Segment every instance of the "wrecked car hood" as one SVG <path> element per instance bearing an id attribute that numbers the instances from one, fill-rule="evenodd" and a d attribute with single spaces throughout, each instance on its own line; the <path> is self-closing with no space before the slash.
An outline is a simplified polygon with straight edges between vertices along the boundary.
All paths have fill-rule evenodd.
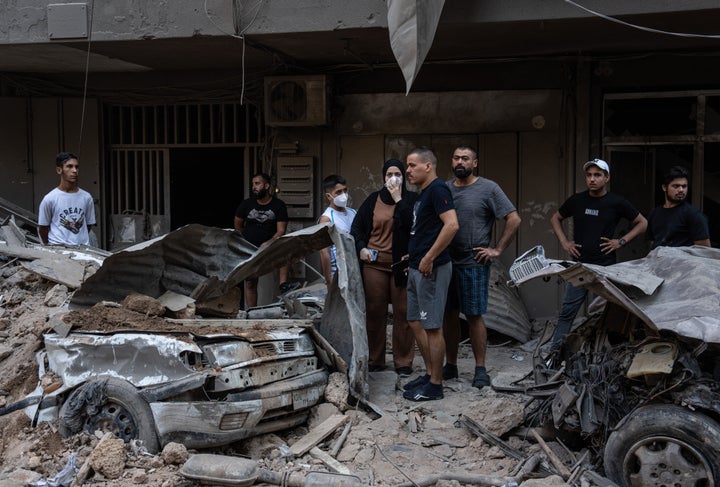
<path id="1" fill-rule="evenodd" d="M 368 349 L 365 328 L 364 292 L 353 239 L 350 235 L 337 231 L 333 224 L 324 223 L 287 234 L 258 249 L 246 241 L 234 230 L 191 224 L 160 237 L 125 249 L 106 258 L 99 270 L 76 291 L 70 303 L 72 307 L 86 307 L 104 301 L 121 301 L 130 294 L 138 293 L 158 298 L 168 291 L 190 297 L 197 301 L 207 300 L 228 294 L 244 280 L 265 274 L 334 244 L 338 252 L 338 264 L 337 279 L 329 289 L 318 330 L 346 363 L 351 390 L 361 398 L 367 398 L 368 388 L 366 379 Z"/>
<path id="2" fill-rule="evenodd" d="M 634 314 L 652 329 L 670 331 L 684 337 L 720 344 L 720 249 L 693 246 L 676 248 L 658 247 L 643 258 L 605 267 L 574 262 L 546 259 L 546 267 L 514 281 L 516 286 L 535 278 L 556 275 L 575 286 L 586 288 Z"/>
<path id="3" fill-rule="evenodd" d="M 229 320 L 225 327 L 232 328 L 233 333 L 225 333 L 208 327 L 203 330 L 182 332 L 183 322 L 176 322 L 177 331 L 153 332 L 120 331 L 113 333 L 71 333 L 67 338 L 54 334 L 45 334 L 44 341 L 50 368 L 63 378 L 63 387 L 68 388 L 82 383 L 93 376 L 110 376 L 120 378 L 138 387 L 154 386 L 187 379 L 194 376 L 201 378 L 215 374 L 219 368 L 232 369 L 282 357 L 313 356 L 314 350 L 309 336 L 302 327 L 287 327 L 259 330 L 253 327 L 242 327 L 241 320 Z M 212 359 L 210 363 L 193 365 L 182 358 L 193 354 L 200 355 L 204 353 Z"/>

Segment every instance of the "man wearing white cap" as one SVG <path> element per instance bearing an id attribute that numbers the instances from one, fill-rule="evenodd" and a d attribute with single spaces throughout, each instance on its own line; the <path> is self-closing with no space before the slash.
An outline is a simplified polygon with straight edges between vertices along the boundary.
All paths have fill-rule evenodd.
<path id="1" fill-rule="evenodd" d="M 583 263 L 602 265 L 610 265 L 616 263 L 616 251 L 638 236 L 644 233 L 647 227 L 647 221 L 633 205 L 623 197 L 609 192 L 606 186 L 610 179 L 610 167 L 604 160 L 594 159 L 583 164 L 585 179 L 588 190 L 575 194 L 566 200 L 551 219 L 551 225 L 563 249 L 568 252 L 573 259 Z M 568 283 L 559 317 L 551 343 L 551 350 L 556 349 L 561 343 L 563 338 L 570 330 L 575 317 L 583 303 L 587 294 L 587 289 L 573 287 Z M 623 217 L 633 223 L 630 231 L 618 237 L 614 236 L 617 225 Z M 567 238 L 561 223 L 565 218 L 573 218 L 574 227 L 573 240 Z"/>

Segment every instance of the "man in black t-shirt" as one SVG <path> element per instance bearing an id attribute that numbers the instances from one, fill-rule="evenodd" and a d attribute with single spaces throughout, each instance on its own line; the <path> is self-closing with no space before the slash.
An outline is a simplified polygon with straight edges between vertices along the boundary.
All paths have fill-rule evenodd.
<path id="1" fill-rule="evenodd" d="M 263 173 L 256 173 L 252 179 L 252 189 L 253 197 L 243 201 L 236 210 L 234 220 L 234 227 L 244 238 L 257 247 L 261 247 L 273 240 L 285 234 L 289 220 L 286 205 L 282 200 L 274 197 L 270 190 L 270 176 Z M 245 280 L 245 299 L 247 307 L 251 308 L 257 306 L 257 288 L 258 278 Z M 288 273 L 288 267 L 284 266 L 279 271 L 280 289 L 287 287 Z"/>
<path id="2" fill-rule="evenodd" d="M 408 246 L 409 262 L 407 289 L 407 318 L 425 363 L 426 373 L 405 384 L 403 397 L 415 401 L 443 399 L 442 372 L 445 344 L 442 331 L 443 317 L 448 288 L 452 275 L 452 262 L 447 248 L 459 227 L 450 189 L 437 176 L 437 158 L 429 148 L 419 147 L 410 152 L 407 157 L 407 180 L 421 190 L 413 208 L 413 222 Z"/>
<path id="3" fill-rule="evenodd" d="M 579 262 L 602 265 L 610 265 L 616 262 L 616 251 L 646 230 L 648 221 L 625 198 L 608 192 L 606 186 L 610 179 L 610 167 L 604 160 L 594 159 L 584 164 L 585 178 L 588 190 L 576 194 L 567 199 L 551 219 L 551 225 L 563 249 L 569 253 L 571 257 Z M 563 338 L 570 330 L 575 317 L 583 303 L 588 291 L 583 288 L 575 288 L 568 282 L 561 310 L 551 343 L 551 350 L 556 349 L 561 343 Z M 632 222 L 632 229 L 620 238 L 614 238 L 615 229 L 622 217 Z M 567 238 L 561 223 L 565 218 L 572 218 L 574 225 L 573 241 Z"/>
<path id="4" fill-rule="evenodd" d="M 652 248 L 660 246 L 669 246 L 673 247 L 697 245 L 704 246 L 710 246 L 708 220 L 700 210 L 687 202 L 689 174 L 686 168 L 674 165 L 664 177 L 661 187 L 664 194 L 664 204 L 653 209 L 650 213 L 648 219 L 648 229 L 645 238 L 651 242 Z"/>

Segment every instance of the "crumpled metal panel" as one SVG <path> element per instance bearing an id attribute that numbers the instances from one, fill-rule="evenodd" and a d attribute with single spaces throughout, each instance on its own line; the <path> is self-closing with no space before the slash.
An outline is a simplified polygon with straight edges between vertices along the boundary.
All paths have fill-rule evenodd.
<path id="1" fill-rule="evenodd" d="M 185 365 L 180 358 L 181 352 L 201 353 L 200 348 L 190 340 L 171 336 L 146 333 L 122 333 L 107 335 L 75 333 L 63 338 L 53 334 L 45 335 L 44 340 L 50 369 L 62 377 L 64 388 L 69 388 L 81 383 L 94 376 L 113 376 L 127 381 L 138 387 L 143 387 L 161 384 L 182 379 L 192 375 L 206 375 Z"/>
<path id="2" fill-rule="evenodd" d="M 689 247 L 681 248 L 659 247 L 650 254 L 647 259 L 652 273 L 663 279 L 664 283 L 655 294 L 638 298 L 636 303 L 653 321 L 659 329 L 672 331 L 682 336 L 700 339 L 709 343 L 720 343 L 720 249 L 701 247 Z"/>
<path id="3" fill-rule="evenodd" d="M 408 94 L 425 58 L 431 47 L 444 5 L 444 0 L 436 0 L 429 2 L 412 2 L 397 0 L 388 0 L 388 26 L 391 48 L 406 81 L 406 95 Z"/>
<path id="4" fill-rule="evenodd" d="M 693 246 L 689 247 L 657 247 L 644 258 L 605 267 L 552 260 L 551 266 L 523 279 L 516 284 L 545 275 L 558 275 L 575 286 L 584 287 L 628 310 L 653 329 L 671 331 L 681 336 L 700 340 L 710 343 L 720 343 L 720 249 Z"/>
<path id="5" fill-rule="evenodd" d="M 335 231 L 332 236 L 336 249 L 337 262 L 339 262 L 337 275 L 329 289 L 318 330 L 349 365 L 349 376 L 350 388 L 355 396 L 364 399 L 369 398 L 369 386 L 367 380 L 369 354 L 365 318 L 365 302 L 364 289 L 353 236 Z"/>
<path id="6" fill-rule="evenodd" d="M 257 250 L 233 230 L 191 224 L 158 238 L 127 248 L 106 258 L 99 270 L 76 291 L 71 301 L 72 305 L 89 306 L 104 300 L 119 302 L 131 293 L 139 293 L 157 298 L 168 291 L 190 296 L 197 287 L 210 279 L 224 279 L 233 269 L 246 260 Z"/>
<path id="7" fill-rule="evenodd" d="M 283 236 L 260 249 L 247 242 L 234 230 L 191 224 L 152 240 L 122 250 L 105 259 L 101 268 L 75 292 L 70 304 L 81 306 L 89 306 L 104 300 L 119 302 L 131 293 L 139 293 L 158 298 L 167 291 L 173 292 L 201 300 L 220 296 L 246 279 L 263 275 L 326 247 L 332 243 L 331 232 L 335 231 L 332 224 L 315 225 Z"/>
<path id="8" fill-rule="evenodd" d="M 509 286 L 507 282 L 509 278 L 507 270 L 499 260 L 494 260 L 490 268 L 491 272 L 489 287 L 488 304 L 487 314 L 483 315 L 486 327 L 513 338 L 523 343 L 529 340 L 532 332 L 532 326 L 525 305 L 520 296 L 517 288 Z"/>

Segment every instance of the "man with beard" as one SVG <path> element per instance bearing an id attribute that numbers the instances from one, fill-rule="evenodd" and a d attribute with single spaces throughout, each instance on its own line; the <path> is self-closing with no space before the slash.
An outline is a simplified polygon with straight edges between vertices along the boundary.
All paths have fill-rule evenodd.
<path id="1" fill-rule="evenodd" d="M 452 194 L 460 226 L 449 248 L 453 266 L 453 271 L 443 326 L 446 345 L 446 363 L 443 369 L 443 380 L 458 378 L 457 358 L 460 333 L 459 312 L 464 313 L 469 324 L 469 333 L 475 361 L 475 368 L 472 386 L 480 389 L 491 384 L 485 366 L 487 343 L 487 332 L 483 317 L 487 309 L 491 260 L 500 256 L 513 239 L 522 221 L 515 207 L 497 184 L 474 173 L 478 165 L 477 150 L 468 146 L 459 146 L 454 151 L 452 158 L 452 168 L 455 178 L 446 183 Z M 494 248 L 490 246 L 491 235 L 495 220 L 505 219 L 505 226 Z"/>
<path id="2" fill-rule="evenodd" d="M 236 210 L 234 220 L 234 227 L 236 231 L 241 232 L 245 239 L 257 247 L 261 247 L 285 234 L 289 218 L 286 205 L 282 200 L 274 197 L 270 190 L 270 176 L 264 173 L 257 173 L 252 178 L 252 197 L 243 201 Z M 245 301 L 248 308 L 256 307 L 257 303 L 257 288 L 258 278 L 245 280 Z M 288 282 L 288 266 L 279 269 L 280 293 L 289 291 L 292 286 Z"/>
<path id="3" fill-rule="evenodd" d="M 653 209 L 648 216 L 648 226 L 646 237 L 651 243 L 652 248 L 660 246 L 669 246 L 673 247 L 697 245 L 702 246 L 710 246 L 708 221 L 704 214 L 697 208 L 687 202 L 689 174 L 686 168 L 679 166 L 673 166 L 665 176 L 661 187 L 664 194 L 664 204 Z"/>

